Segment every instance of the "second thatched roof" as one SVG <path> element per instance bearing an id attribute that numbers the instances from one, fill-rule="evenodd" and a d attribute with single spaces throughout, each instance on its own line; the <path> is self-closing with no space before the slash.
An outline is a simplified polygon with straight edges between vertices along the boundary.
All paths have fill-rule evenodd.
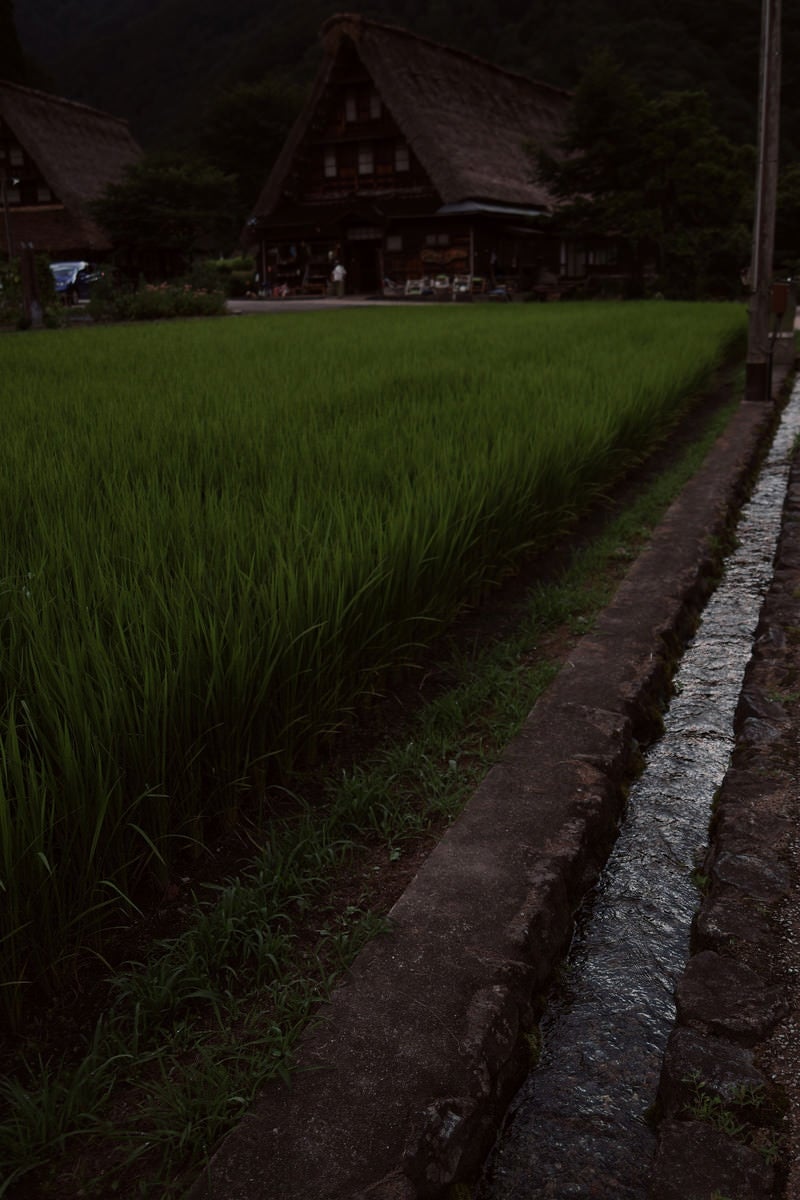
<path id="1" fill-rule="evenodd" d="M 277 206 L 296 150 L 304 138 L 329 81 L 340 48 L 346 39 L 352 43 L 383 101 L 429 177 L 444 205 L 470 200 L 543 209 L 551 206 L 551 197 L 535 179 L 530 156 L 531 146 L 553 148 L 563 131 L 571 96 L 567 91 L 507 71 L 474 56 L 437 44 L 407 31 L 350 14 L 332 16 L 322 28 L 325 54 L 310 100 L 300 116 L 257 202 L 254 217 L 263 219 Z"/>
<path id="2" fill-rule="evenodd" d="M 15 229 L 23 222 L 34 231 L 25 233 L 26 239 L 41 243 L 42 218 L 53 232 L 47 240 L 57 237 L 65 245 L 74 245 L 76 240 L 96 248 L 108 248 L 108 237 L 89 214 L 87 205 L 101 195 L 108 184 L 120 180 L 126 168 L 141 158 L 142 150 L 132 136 L 125 121 L 94 108 L 40 91 L 0 80 L 0 118 L 34 162 L 40 173 L 66 210 L 60 217 L 34 212 L 14 214 Z"/>

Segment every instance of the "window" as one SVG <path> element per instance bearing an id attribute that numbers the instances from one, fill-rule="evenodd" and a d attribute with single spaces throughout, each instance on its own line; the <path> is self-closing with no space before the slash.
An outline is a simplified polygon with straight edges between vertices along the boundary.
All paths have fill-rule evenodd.
<path id="1" fill-rule="evenodd" d="M 21 195 L 19 187 L 11 185 L 7 187 L 5 195 L 6 195 L 6 200 L 8 204 L 19 204 L 21 201 Z"/>
<path id="2" fill-rule="evenodd" d="M 346 236 L 349 241 L 379 241 L 382 236 L 382 228 L 375 226 L 351 226 L 347 231 Z"/>
<path id="3" fill-rule="evenodd" d="M 49 187 L 44 184 L 37 184 L 37 203 L 44 204 L 50 203 L 53 199 L 53 195 Z"/>
<path id="4" fill-rule="evenodd" d="M 575 277 L 585 274 L 586 260 L 586 252 L 582 243 L 562 242 L 560 253 L 560 273 L 569 277 Z"/>
<path id="5" fill-rule="evenodd" d="M 355 92 L 347 92 L 345 100 L 345 120 L 348 122 L 357 122 L 357 104 Z"/>
<path id="6" fill-rule="evenodd" d="M 445 233 L 435 233 L 425 235 L 425 246 L 445 246 L 449 245 L 449 234 Z"/>
<path id="7" fill-rule="evenodd" d="M 358 171 L 359 175 L 365 175 L 374 173 L 374 157 L 372 144 L 363 144 L 359 146 L 358 155 Z"/>
<path id="8" fill-rule="evenodd" d="M 402 235 L 389 235 L 386 239 L 386 250 L 389 252 L 398 252 L 402 250 L 403 246 Z"/>
<path id="9" fill-rule="evenodd" d="M 335 178 L 337 175 L 337 156 L 335 147 L 326 147 L 324 151 L 324 174 L 325 178 Z"/>
<path id="10" fill-rule="evenodd" d="M 369 114 L 371 119 L 377 119 L 381 117 L 382 110 L 381 99 L 377 92 L 371 91 L 369 99 Z"/>
<path id="11" fill-rule="evenodd" d="M 407 144 L 403 142 L 397 142 L 395 145 L 395 153 L 394 157 L 395 169 L 398 172 L 410 170 L 410 157 L 409 148 Z"/>
<path id="12" fill-rule="evenodd" d="M 19 166 L 23 165 L 24 159 L 22 148 L 18 146 L 11 146 L 9 152 L 9 161 L 12 166 Z"/>
<path id="13" fill-rule="evenodd" d="M 587 253 L 587 265 L 602 266 L 609 266 L 616 265 L 617 261 L 616 245 L 608 244 L 603 246 L 592 248 Z"/>

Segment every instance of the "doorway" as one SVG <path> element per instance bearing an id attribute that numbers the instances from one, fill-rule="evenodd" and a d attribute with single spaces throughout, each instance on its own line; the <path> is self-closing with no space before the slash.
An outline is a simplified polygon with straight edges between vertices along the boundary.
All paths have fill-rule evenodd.
<path id="1" fill-rule="evenodd" d="M 347 271 L 347 291 L 355 294 L 376 293 L 380 291 L 381 280 L 380 275 L 380 240 L 359 240 L 347 242 L 347 258 L 345 264 Z"/>

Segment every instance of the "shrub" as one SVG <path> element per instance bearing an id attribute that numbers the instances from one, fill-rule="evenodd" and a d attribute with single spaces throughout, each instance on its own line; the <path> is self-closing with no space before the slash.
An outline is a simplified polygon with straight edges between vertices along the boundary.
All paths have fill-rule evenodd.
<path id="1" fill-rule="evenodd" d="M 100 284 L 90 300 L 89 311 L 94 320 L 129 321 L 162 320 L 178 317 L 223 315 L 225 308 L 225 296 L 222 291 L 195 287 L 190 283 L 164 283 L 158 285 L 144 284 L 134 291 L 126 290 L 117 286 Z"/>
<path id="2" fill-rule="evenodd" d="M 208 260 L 195 265 L 188 279 L 194 287 L 209 290 L 223 290 L 228 297 L 242 297 L 256 290 L 255 274 L 256 270 L 255 260 L 248 256 L 240 256 L 227 259 Z"/>

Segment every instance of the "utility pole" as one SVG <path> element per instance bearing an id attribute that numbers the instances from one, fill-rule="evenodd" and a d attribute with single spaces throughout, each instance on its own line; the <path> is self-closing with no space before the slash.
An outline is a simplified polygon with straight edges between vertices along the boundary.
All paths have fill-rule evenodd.
<path id="1" fill-rule="evenodd" d="M 20 244 L 20 264 L 23 299 L 23 316 L 27 327 L 41 329 L 43 322 L 43 315 L 36 270 L 33 244 L 24 242 Z"/>
<path id="2" fill-rule="evenodd" d="M 2 203 L 7 258 L 10 264 L 12 257 L 12 246 L 7 189 L 10 181 L 12 187 L 18 184 L 19 180 L 15 178 L 9 179 L 4 170 L 0 175 L 0 200 Z"/>
<path id="3" fill-rule="evenodd" d="M 751 289 L 745 391 L 745 399 L 755 401 L 770 401 L 770 367 L 771 353 L 769 323 L 770 318 L 779 144 L 781 53 L 781 0 L 762 0 L 762 18 L 759 87 L 758 162 L 757 166 L 752 251 L 749 282 Z"/>

